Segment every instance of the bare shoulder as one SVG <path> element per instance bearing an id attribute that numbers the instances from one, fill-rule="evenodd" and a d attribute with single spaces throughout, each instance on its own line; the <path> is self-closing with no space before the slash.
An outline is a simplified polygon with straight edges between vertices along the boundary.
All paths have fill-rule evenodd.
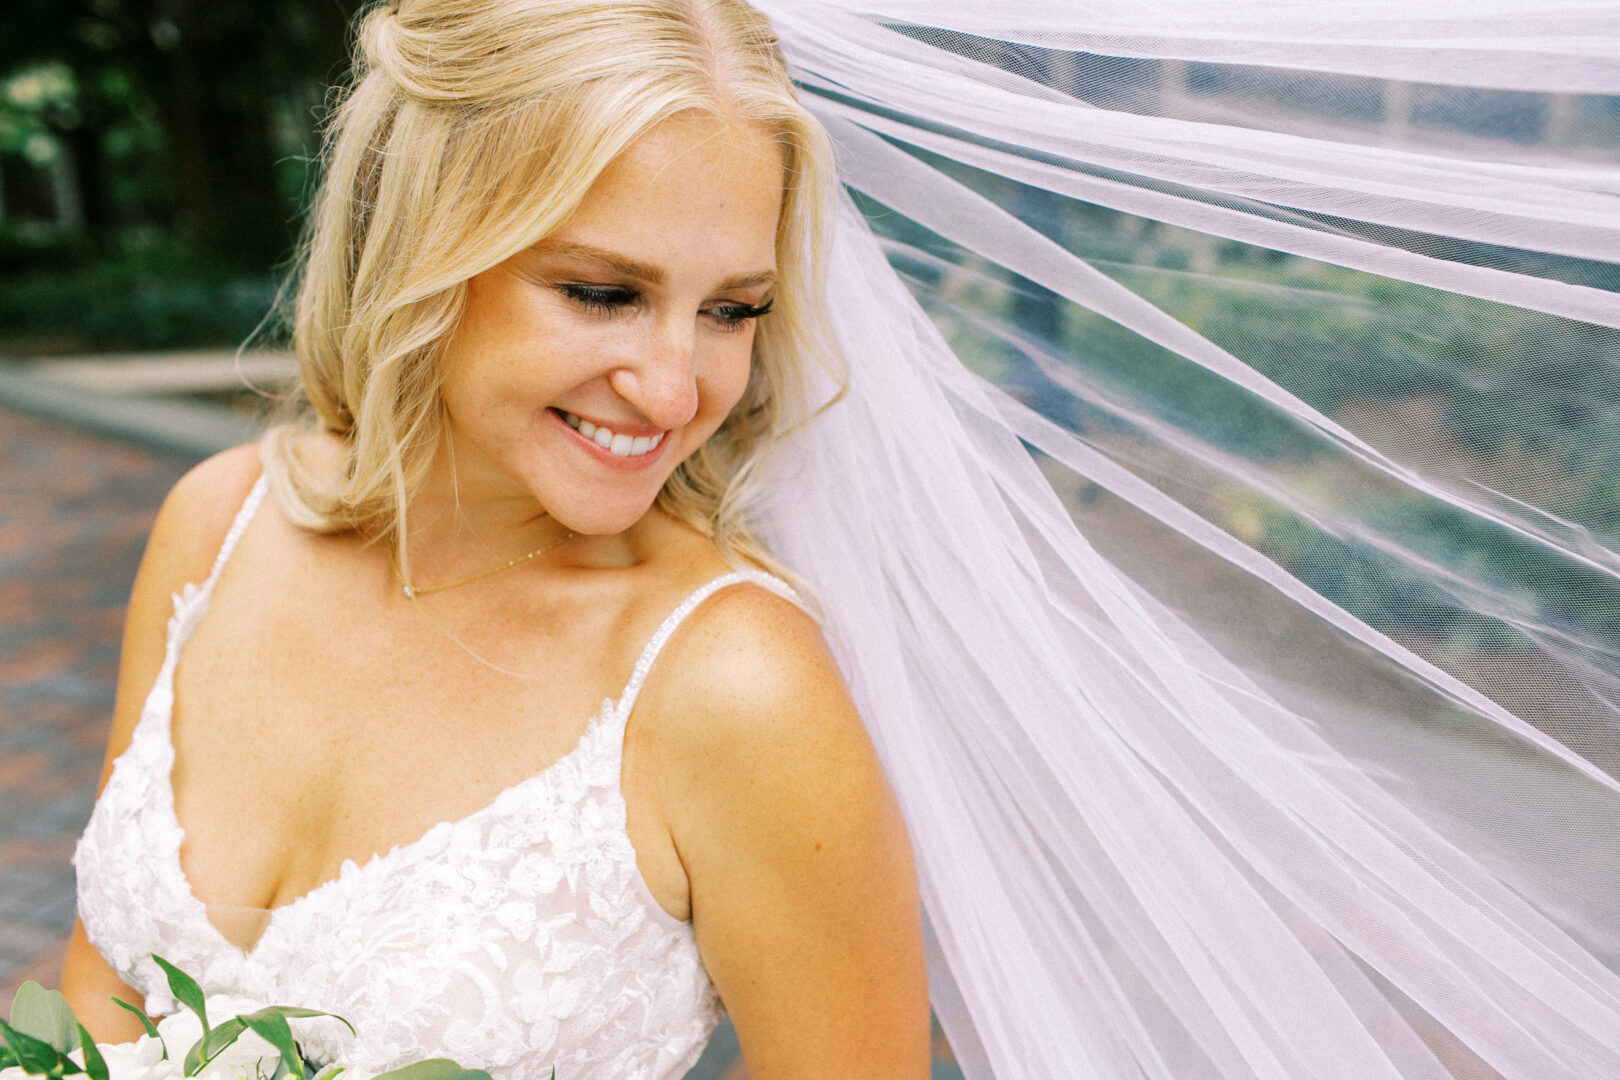
<path id="1" fill-rule="evenodd" d="M 827 1060 L 861 1063 L 851 1075 L 892 1078 L 926 1076 L 928 1053 L 927 997 L 916 881 L 907 831 L 879 760 L 816 621 L 796 606 L 756 585 L 728 587 L 699 608 L 669 647 L 654 714 L 663 815 L 689 884 L 691 916 L 704 963 L 734 1022 L 751 1075 L 776 1078 L 817 1076 Z"/>
<path id="2" fill-rule="evenodd" d="M 817 622 L 799 606 L 759 585 L 745 582 L 721 590 L 699 607 L 665 651 L 657 710 L 660 724 L 701 762 L 738 761 L 738 756 L 791 748 L 802 760 L 808 739 L 831 750 L 842 741 L 866 742 L 865 732 Z"/>
<path id="3" fill-rule="evenodd" d="M 700 901 L 704 866 L 721 867 L 749 851 L 779 853 L 799 834 L 847 826 L 857 830 L 888 814 L 888 788 L 864 725 L 816 621 L 797 605 L 758 585 L 750 583 L 727 586 L 698 606 L 665 648 L 642 694 L 640 733 L 631 728 L 657 780 L 659 812 L 690 880 L 694 905 Z"/>
<path id="4" fill-rule="evenodd" d="M 172 488 L 158 512 L 141 574 L 166 579 L 195 580 L 199 572 L 205 576 L 239 509 L 263 468 L 257 444 L 246 444 L 216 454 L 189 470 Z"/>

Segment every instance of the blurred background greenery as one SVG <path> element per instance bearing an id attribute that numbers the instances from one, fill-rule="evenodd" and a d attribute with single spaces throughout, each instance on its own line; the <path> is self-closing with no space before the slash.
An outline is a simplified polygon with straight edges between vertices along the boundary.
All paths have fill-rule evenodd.
<path id="1" fill-rule="evenodd" d="M 0 18 L 0 357 L 239 344 L 263 317 L 289 261 L 312 180 L 324 95 L 345 75 L 348 24 L 362 3 L 352 0 L 11 0 Z"/>
<path id="2" fill-rule="evenodd" d="M 1036 220 L 1074 254 L 1367 442 L 1475 505 L 1490 505 L 1503 516 L 1497 521 L 1357 464 L 1340 446 L 1256 394 L 1095 312 L 972 255 L 879 204 L 862 200 L 895 265 L 927 300 L 930 314 L 968 365 L 1277 564 L 1346 611 L 1554 733 L 1573 715 L 1613 716 L 1613 704 L 1571 689 L 1566 668 L 1588 672 L 1591 687 L 1620 688 L 1620 591 L 1611 572 L 1570 553 L 1620 550 L 1620 334 L 1610 329 L 1218 238 L 1064 198 L 971 169 L 953 167 L 957 179 L 1012 214 Z M 1477 255 L 1495 266 L 1517 261 L 1524 272 L 1620 292 L 1620 268 L 1494 248 Z M 1110 499 L 1094 486 L 1060 493 L 1095 543 Z M 1594 98 L 1581 105 L 1617 132 L 1620 101 Z M 1581 747 L 1620 775 L 1620 750 Z M 1128 546 L 1140 546 L 1149 532 L 1138 524 L 1123 531 Z M 1218 588 L 1213 577 L 1178 582 L 1197 591 Z"/>

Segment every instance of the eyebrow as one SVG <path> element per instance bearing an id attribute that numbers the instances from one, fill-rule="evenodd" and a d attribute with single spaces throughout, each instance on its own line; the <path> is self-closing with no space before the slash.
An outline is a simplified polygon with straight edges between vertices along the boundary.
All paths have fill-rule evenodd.
<path id="1" fill-rule="evenodd" d="M 584 260 L 600 264 L 616 272 L 652 285 L 663 285 L 667 277 L 661 269 L 612 251 L 567 241 L 540 241 L 532 249 L 540 253 Z M 776 279 L 775 270 L 762 270 L 729 278 L 720 284 L 719 290 L 739 289 L 774 283 Z"/>

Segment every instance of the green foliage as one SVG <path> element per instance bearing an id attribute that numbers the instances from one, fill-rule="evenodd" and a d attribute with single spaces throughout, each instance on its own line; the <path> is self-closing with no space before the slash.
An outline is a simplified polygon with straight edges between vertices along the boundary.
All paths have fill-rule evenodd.
<path id="1" fill-rule="evenodd" d="M 426 1059 L 379 1075 L 375 1080 L 492 1080 L 487 1072 L 480 1070 L 468 1070 L 447 1059 Z"/>
<path id="2" fill-rule="evenodd" d="M 67 226 L 87 233 L 97 247 L 120 229 L 140 224 L 179 237 L 205 255 L 249 254 L 260 267 L 285 256 L 307 187 L 304 163 L 314 156 L 324 89 L 344 75 L 348 26 L 362 0 L 213 0 L 205 4 L 118 3 L 105 0 L 8 0 L 5 34 L 0 34 L 0 87 L 15 90 L 0 96 L 0 147 L 9 170 L 30 161 L 42 169 L 61 158 L 77 186 L 83 221 Z"/>
<path id="3" fill-rule="evenodd" d="M 18 1065 L 26 1072 L 56 1080 L 64 1076 L 83 1071 L 67 1057 L 65 1052 L 45 1041 L 18 1031 L 8 1023 L 0 1022 L 0 1039 L 4 1040 L 6 1056 L 0 1058 L 0 1066 Z"/>
<path id="4" fill-rule="evenodd" d="M 165 973 L 171 992 L 177 1000 L 196 1015 L 202 1026 L 201 1038 L 185 1053 L 182 1072 L 188 1077 L 195 1076 L 232 1044 L 248 1029 L 257 1033 L 276 1049 L 287 1072 L 297 1080 L 304 1080 L 306 1073 L 303 1057 L 294 1040 L 287 1019 L 326 1016 L 330 1014 L 308 1009 L 280 1006 L 271 1006 L 246 1015 L 230 1018 L 214 1028 L 209 1027 L 204 994 L 195 980 L 163 958 L 154 954 L 153 959 Z M 347 1021 L 337 1018 L 351 1029 Z"/>
<path id="5" fill-rule="evenodd" d="M 281 1065 L 288 1075 L 301 1080 L 305 1072 L 302 1055 L 295 1041 L 285 1016 L 274 1010 L 265 1010 L 238 1019 L 277 1050 L 281 1057 Z"/>
<path id="6" fill-rule="evenodd" d="M 111 999 L 113 1003 L 130 1012 L 138 1018 L 144 1029 L 146 1035 L 155 1038 L 160 1038 L 157 1028 L 143 1010 L 121 999 L 115 997 Z M 163 1059 L 167 1059 L 167 1050 L 165 1045 L 163 1052 Z"/>
<path id="7" fill-rule="evenodd" d="M 63 152 L 53 130 L 60 125 L 72 125 L 77 119 L 78 84 L 74 73 L 68 65 L 58 60 L 34 64 L 15 71 L 0 83 L 0 151 L 16 155 L 35 167 L 49 164 Z"/>
<path id="8" fill-rule="evenodd" d="M 93 1038 L 84 1026 L 75 1021 L 75 1026 L 83 1052 L 85 1073 L 93 1080 L 109 1080 L 109 1072 L 105 1061 Z"/>
<path id="9" fill-rule="evenodd" d="M 65 1053 L 78 1047 L 78 1027 L 76 1019 L 64 996 L 59 991 L 43 989 L 37 982 L 27 981 L 17 990 L 10 1008 L 10 1024 L 19 1031 L 50 1044 Z"/>
<path id="10" fill-rule="evenodd" d="M 1611 580 L 1554 547 L 1392 480 L 1375 480 L 1327 437 L 1258 395 L 1145 337 L 1034 284 L 967 256 L 954 244 L 868 200 L 859 200 L 900 272 L 938 300 L 929 312 L 967 363 L 1058 423 L 1113 450 L 1156 482 L 1186 486 L 1152 429 L 1163 424 L 1188 442 L 1177 451 L 1198 462 L 1226 455 L 1299 495 L 1295 511 L 1250 491 L 1243 537 L 1305 582 L 1378 629 L 1433 640 L 1465 653 L 1528 651 L 1523 625 L 1545 626 L 1594 657 L 1620 652 L 1620 598 Z M 1620 537 L 1620 337 L 1613 330 L 1223 240 L 1088 205 L 918 154 L 1047 235 L 1173 320 L 1233 355 L 1306 405 L 1399 455 L 1415 445 L 1439 460 L 1433 471 L 1458 483 L 1513 484 L 1495 502 L 1523 501 L 1531 523 L 1570 536 L 1573 549 L 1594 540 L 1613 549 Z M 1620 284 L 1612 267 L 1477 247 L 1468 259 L 1610 289 Z M 1191 506 L 1222 519 L 1212 493 L 1181 487 Z M 1354 489 L 1354 505 L 1334 501 Z"/>
<path id="11" fill-rule="evenodd" d="M 278 283 L 273 273 L 244 270 L 226 261 L 203 258 L 171 245 L 161 245 L 88 265 L 45 268 L 0 278 L 0 356 L 218 346 L 234 346 L 247 338 L 271 309 Z M 7 245 L 0 238 L 0 267 L 6 262 Z"/>
<path id="12" fill-rule="evenodd" d="M 16 1066 L 29 1073 L 55 1080 L 78 1074 L 86 1074 L 93 1080 L 108 1080 L 106 1066 L 88 1034 L 78 1022 L 67 1002 L 59 992 L 45 989 L 30 980 L 19 987 L 12 1004 L 9 1022 L 0 1023 L 0 1068 Z M 83 1045 L 86 1065 L 80 1065 L 68 1055 Z"/>
<path id="13" fill-rule="evenodd" d="M 109 1080 L 107 1064 L 88 1031 L 78 1021 L 64 997 L 58 991 L 46 990 L 32 981 L 19 988 L 13 1002 L 10 1023 L 0 1021 L 0 1069 L 19 1066 L 27 1073 L 55 1080 L 82 1074 L 93 1080 Z M 225 1020 L 217 1026 L 209 1027 L 203 990 L 192 977 L 162 957 L 153 954 L 152 960 L 164 971 L 171 993 L 180 1004 L 194 1013 L 201 1023 L 202 1035 L 184 1056 L 183 1076 L 195 1077 L 248 1030 L 256 1033 L 275 1049 L 280 1059 L 274 1077 L 296 1080 L 333 1080 L 344 1071 L 339 1065 L 319 1069 L 305 1059 L 288 1022 L 292 1019 L 326 1017 L 339 1021 L 354 1035 L 354 1028 L 344 1018 L 320 1011 L 286 1006 L 271 1006 Z M 427 1059 L 381 1075 L 378 1080 L 492 1080 L 487 1072 L 465 1069 L 449 1059 Z M 139 1008 L 115 998 L 114 1002 L 139 1017 L 148 1035 L 162 1040 L 158 1030 Z M 68 1055 L 82 1049 L 83 1066 Z"/>
<path id="14" fill-rule="evenodd" d="M 160 956 L 154 954 L 152 959 L 165 973 L 168 985 L 172 994 L 177 1001 L 192 1011 L 198 1018 L 201 1024 L 203 1033 L 202 1040 L 205 1044 L 208 1040 L 209 1025 L 206 1013 L 206 1004 L 205 997 L 200 987 L 193 978 Z"/>

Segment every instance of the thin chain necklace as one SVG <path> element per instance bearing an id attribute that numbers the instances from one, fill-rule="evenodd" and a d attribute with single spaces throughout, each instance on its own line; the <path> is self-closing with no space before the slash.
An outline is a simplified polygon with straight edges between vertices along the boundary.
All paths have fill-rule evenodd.
<path id="1" fill-rule="evenodd" d="M 570 530 L 561 537 L 525 554 L 493 568 L 450 583 L 423 587 L 414 585 L 404 579 L 394 553 L 390 550 L 390 562 L 396 581 L 401 585 L 404 596 L 408 599 L 456 588 L 491 576 L 536 558 L 574 538 L 577 534 Z"/>

